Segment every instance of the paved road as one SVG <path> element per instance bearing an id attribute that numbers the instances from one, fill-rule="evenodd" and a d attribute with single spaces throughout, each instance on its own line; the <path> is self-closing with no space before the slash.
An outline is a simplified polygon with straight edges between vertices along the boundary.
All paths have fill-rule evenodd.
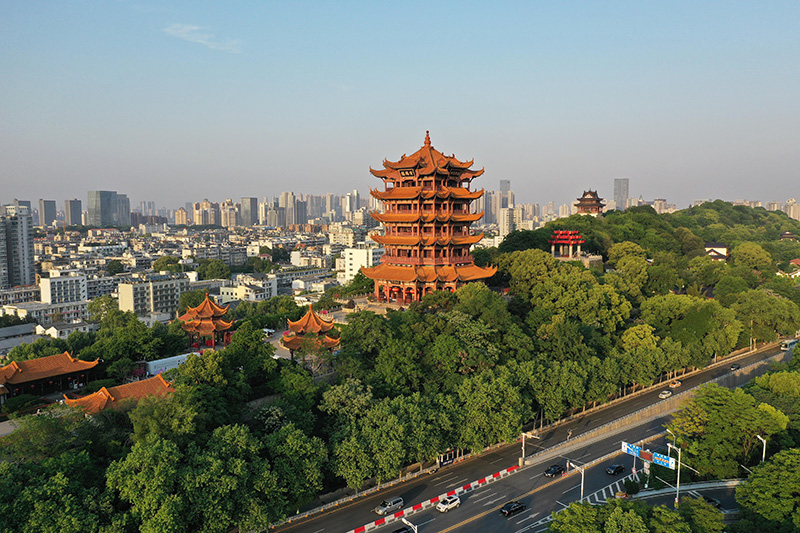
<path id="1" fill-rule="evenodd" d="M 313 533 L 345 532 L 371 522 L 378 517 L 371 510 L 385 497 L 403 496 L 407 506 L 442 494 L 451 488 L 486 476 L 517 463 L 520 453 L 520 444 L 509 444 L 493 451 L 439 470 L 436 474 L 423 476 L 386 489 L 343 505 L 336 510 L 323 513 L 276 528 L 278 532 Z M 573 439 L 586 432 L 658 402 L 658 394 L 666 388 L 666 384 L 639 395 L 622 400 L 609 407 L 569 421 L 542 433 L 541 440 L 528 441 L 528 455 L 566 442 L 569 433 Z M 730 364 L 734 361 L 744 367 L 779 353 L 778 347 L 772 346 L 753 353 L 745 354 L 710 367 L 694 375 L 682 378 L 683 384 L 679 390 L 687 390 L 713 379 L 731 373 Z M 666 412 L 664 418 L 648 423 L 642 428 L 636 428 L 611 436 L 602 444 L 593 444 L 591 452 L 581 451 L 574 459 L 584 461 L 612 451 L 619 441 L 627 439 L 631 442 L 662 431 L 661 427 L 668 417 Z M 516 489 L 519 496 L 543 484 L 541 479 L 531 479 L 533 473 L 525 475 L 526 471 L 508 477 L 509 484 L 525 479 Z M 497 502 L 490 497 L 486 501 L 494 510 L 503 504 L 503 498 L 512 497 L 511 493 L 497 496 Z M 433 516 L 438 522 L 436 528 L 430 531 L 439 531 L 451 518 Z M 393 528 L 389 526 L 382 529 L 391 532 Z M 480 491 L 490 491 L 489 486 Z M 455 511 L 447 515 L 457 515 Z"/>

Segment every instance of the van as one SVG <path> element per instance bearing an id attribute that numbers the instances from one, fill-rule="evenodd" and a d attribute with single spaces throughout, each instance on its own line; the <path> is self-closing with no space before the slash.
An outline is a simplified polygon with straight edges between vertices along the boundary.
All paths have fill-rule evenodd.
<path id="1" fill-rule="evenodd" d="M 404 502 L 403 498 L 399 497 L 395 497 L 382 501 L 373 511 L 380 515 L 385 515 L 402 509 Z"/>
<path id="2" fill-rule="evenodd" d="M 781 342 L 780 346 L 781 350 L 786 351 L 794 350 L 797 344 L 797 339 L 788 339 L 790 340 L 785 340 Z"/>

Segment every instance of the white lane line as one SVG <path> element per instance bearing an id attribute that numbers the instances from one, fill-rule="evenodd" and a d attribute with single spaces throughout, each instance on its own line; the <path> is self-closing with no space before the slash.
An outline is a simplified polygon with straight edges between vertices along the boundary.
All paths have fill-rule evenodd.
<path id="1" fill-rule="evenodd" d="M 580 484 L 578 484 L 562 492 L 562 495 L 567 493 L 568 492 L 569 492 L 580 487 Z"/>
<path id="2" fill-rule="evenodd" d="M 496 490 L 491 492 L 479 498 L 475 498 L 475 499 L 470 498 L 469 502 L 478 502 L 491 497 L 497 494 Z"/>
<path id="3" fill-rule="evenodd" d="M 451 479 L 445 480 L 443 480 L 439 482 L 434 484 L 434 486 L 437 486 L 445 484 L 458 484 L 467 481 L 467 478 L 463 478 L 462 480 L 455 481 Z"/>
<path id="4" fill-rule="evenodd" d="M 500 457 L 492 461 L 490 461 L 490 464 L 493 464 L 497 462 L 501 461 L 505 459 L 504 457 Z"/>
<path id="5" fill-rule="evenodd" d="M 483 504 L 483 506 L 493 505 L 493 504 L 506 498 L 506 496 L 499 496 L 499 497 L 492 500 L 490 500 Z"/>
<path id="6" fill-rule="evenodd" d="M 534 518 L 540 514 L 539 512 L 536 512 L 516 522 L 518 524 L 520 524 L 528 520 L 530 520 Z"/>
<path id="7" fill-rule="evenodd" d="M 427 524 L 435 520 L 435 518 L 430 518 L 432 519 L 414 525 L 418 526 L 417 527 Z"/>

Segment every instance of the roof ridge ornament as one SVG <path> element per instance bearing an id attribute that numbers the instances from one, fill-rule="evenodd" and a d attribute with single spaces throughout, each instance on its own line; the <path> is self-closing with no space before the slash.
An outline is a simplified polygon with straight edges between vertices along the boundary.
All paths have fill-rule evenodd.
<path id="1" fill-rule="evenodd" d="M 429 147 L 431 146 L 431 142 L 429 134 L 429 130 L 426 130 L 426 135 L 425 139 L 424 146 Z"/>

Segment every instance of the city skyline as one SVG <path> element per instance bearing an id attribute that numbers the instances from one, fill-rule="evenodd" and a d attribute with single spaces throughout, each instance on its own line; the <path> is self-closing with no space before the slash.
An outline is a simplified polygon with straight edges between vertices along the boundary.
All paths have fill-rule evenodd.
<path id="1" fill-rule="evenodd" d="M 0 62 L 8 76 L 1 86 L 3 121 L 0 167 L 5 183 L 0 201 L 55 199 L 59 210 L 72 197 L 88 203 L 85 190 L 118 190 L 130 195 L 132 207 L 146 199 L 174 209 L 191 200 L 275 196 L 284 191 L 312 194 L 358 190 L 363 194 L 379 185 L 368 171 L 421 145 L 429 129 L 433 146 L 447 154 L 468 154 L 486 173 L 481 187 L 497 191 L 501 180 L 511 180 L 518 203 L 572 202 L 589 188 L 612 200 L 614 178 L 629 177 L 631 197 L 665 198 L 681 207 L 702 198 L 777 200 L 800 196 L 797 181 L 800 108 L 795 104 L 800 78 L 796 68 L 800 39 L 796 31 L 800 8 L 797 4 L 723 3 L 688 4 L 517 4 L 466 6 L 456 3 L 387 5 L 267 4 L 233 10 L 213 4 L 180 2 L 130 4 L 125 2 L 96 5 L 6 4 L 0 24 Z"/>

